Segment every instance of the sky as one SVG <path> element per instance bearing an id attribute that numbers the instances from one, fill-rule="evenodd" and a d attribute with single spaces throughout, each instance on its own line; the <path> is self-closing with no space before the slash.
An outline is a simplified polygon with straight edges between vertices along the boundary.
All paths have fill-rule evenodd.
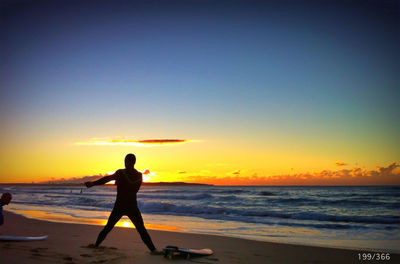
<path id="1" fill-rule="evenodd" d="M 1 2 L 0 89 L 0 182 L 37 182 L 110 173 L 124 166 L 123 159 L 128 152 L 137 155 L 137 170 L 152 172 L 145 174 L 145 181 L 181 181 L 217 184 L 306 185 L 332 184 L 347 185 L 380 184 L 400 184 L 400 108 L 399 4 L 394 1 L 215 1 L 208 0 L 163 1 L 5 1 Z"/>

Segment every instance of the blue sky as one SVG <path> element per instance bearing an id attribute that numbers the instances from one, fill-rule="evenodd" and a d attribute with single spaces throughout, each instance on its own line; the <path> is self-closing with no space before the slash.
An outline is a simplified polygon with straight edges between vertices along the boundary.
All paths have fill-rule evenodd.
<path id="1" fill-rule="evenodd" d="M 369 154 L 359 159 L 371 167 L 373 163 L 395 161 L 399 156 L 399 111 L 398 107 L 399 85 L 399 5 L 390 1 L 311 1 L 300 4 L 295 1 L 272 2 L 252 1 L 118 1 L 114 2 L 34 1 L 3 4 L 1 35 L 2 39 L 1 94 L 1 122 L 7 127 L 2 132 L 3 144 L 9 148 L 18 142 L 40 142 L 49 138 L 66 142 L 97 137 L 129 136 L 139 138 L 183 138 L 222 141 L 264 142 L 266 147 L 312 146 L 318 144 L 353 152 L 354 156 L 370 150 L 377 151 L 375 156 Z"/>

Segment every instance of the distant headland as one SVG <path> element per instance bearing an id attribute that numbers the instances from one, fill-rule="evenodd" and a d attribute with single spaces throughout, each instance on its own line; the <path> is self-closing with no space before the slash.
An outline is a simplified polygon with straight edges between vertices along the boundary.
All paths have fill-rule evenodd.
<path id="1" fill-rule="evenodd" d="M 26 183 L 0 183 L 0 185 L 40 185 L 47 186 L 51 185 L 64 186 L 83 186 L 84 182 L 91 181 L 95 181 L 106 175 L 98 174 L 100 175 L 95 175 L 79 177 L 65 178 L 55 179 L 53 178 L 49 180 L 45 181 Z M 195 183 L 179 182 L 143 182 L 142 185 L 147 186 L 214 186 L 211 184 Z M 107 184 L 104 186 L 114 186 L 114 184 Z"/>
<path id="2" fill-rule="evenodd" d="M 81 183 L 68 183 L 64 182 L 62 183 L 58 182 L 54 182 L 48 181 L 50 182 L 30 183 L 0 183 L 0 185 L 6 186 L 15 185 L 26 185 L 45 186 L 83 186 L 83 182 Z M 142 186 L 214 186 L 211 184 L 196 183 L 176 182 L 144 182 L 143 181 Z M 103 186 L 114 186 L 114 184 L 107 184 Z"/>

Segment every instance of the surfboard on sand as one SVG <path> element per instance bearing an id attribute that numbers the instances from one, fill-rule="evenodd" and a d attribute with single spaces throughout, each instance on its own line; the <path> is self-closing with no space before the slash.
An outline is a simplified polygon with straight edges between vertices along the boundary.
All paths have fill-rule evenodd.
<path id="1" fill-rule="evenodd" d="M 48 235 L 44 235 L 44 236 L 33 237 L 15 236 L 0 236 L 0 241 L 38 241 L 43 240 L 48 238 Z"/>
<path id="2" fill-rule="evenodd" d="M 213 254 L 212 250 L 207 248 L 203 249 L 193 249 L 181 248 L 174 246 L 168 246 L 163 249 L 164 253 L 164 257 L 171 259 L 178 256 L 182 257 L 182 256 L 187 258 L 188 260 L 192 257 L 208 256 Z"/>

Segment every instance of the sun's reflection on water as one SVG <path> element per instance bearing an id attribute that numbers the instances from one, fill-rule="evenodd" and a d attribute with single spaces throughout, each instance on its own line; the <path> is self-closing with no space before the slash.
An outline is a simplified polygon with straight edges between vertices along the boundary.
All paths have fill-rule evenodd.
<path id="1" fill-rule="evenodd" d="M 66 214 L 50 212 L 41 211 L 37 210 L 26 210 L 12 209 L 8 209 L 9 211 L 26 216 L 26 217 L 55 222 L 72 223 L 87 224 L 104 226 L 107 222 L 107 219 L 100 219 L 90 218 L 76 217 Z M 171 225 L 171 226 L 155 224 L 145 224 L 146 228 L 151 229 L 167 231 L 182 231 L 177 225 L 175 226 Z M 118 227 L 129 228 L 135 228 L 134 224 L 125 216 L 114 226 Z M 108 213 L 105 213 L 106 218 L 107 217 Z"/>

